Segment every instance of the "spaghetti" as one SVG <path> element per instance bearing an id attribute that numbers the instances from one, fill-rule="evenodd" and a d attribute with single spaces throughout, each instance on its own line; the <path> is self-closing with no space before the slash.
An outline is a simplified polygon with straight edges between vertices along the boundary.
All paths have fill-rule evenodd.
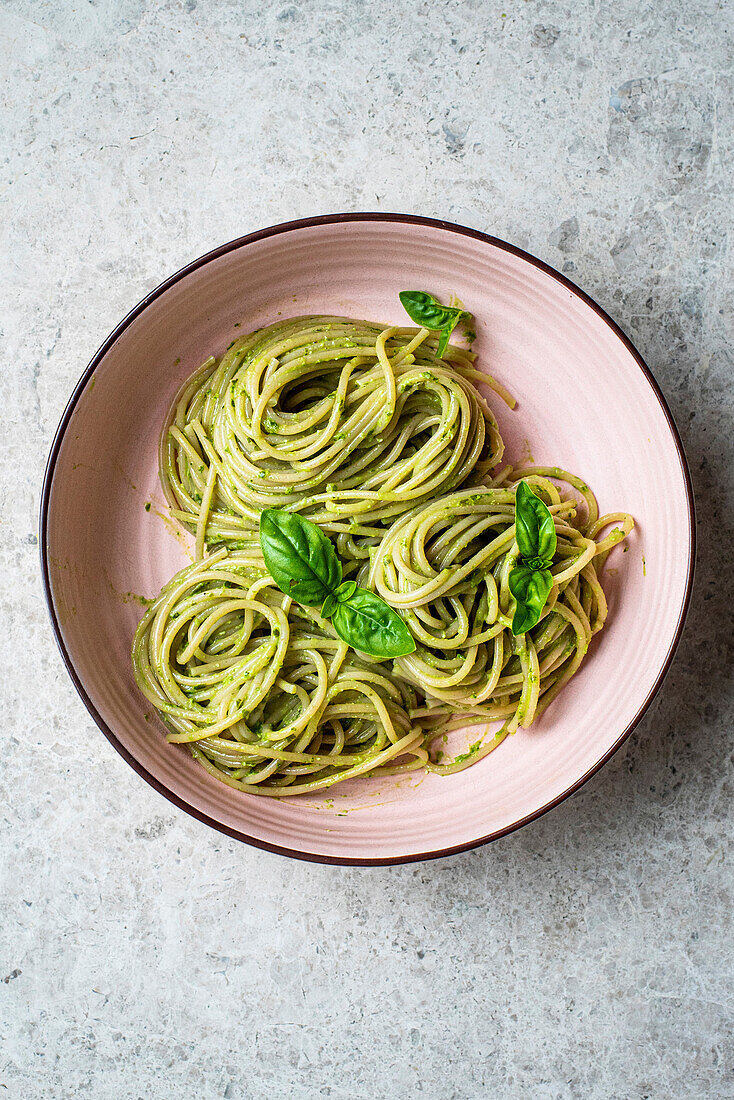
<path id="1" fill-rule="evenodd" d="M 293 509 L 336 535 L 378 536 L 397 515 L 490 470 L 502 458 L 503 444 L 494 416 L 475 383 L 478 379 L 504 393 L 495 381 L 475 370 L 473 353 L 450 346 L 442 360 L 436 357 L 437 340 L 424 329 L 390 327 L 332 317 L 310 317 L 280 322 L 235 341 L 219 362 L 210 358 L 182 389 L 175 402 L 172 421 L 161 442 L 161 479 L 172 515 L 197 535 L 201 544 L 249 542 L 262 509 L 270 507 Z"/>
<path id="2" fill-rule="evenodd" d="M 485 381 L 512 403 L 500 386 L 475 369 L 471 353 L 451 345 L 439 360 L 436 339 L 424 329 L 391 328 L 342 318 L 310 317 L 281 322 L 234 342 L 219 362 L 210 358 L 181 390 L 161 442 L 161 479 L 174 517 L 195 535 L 197 560 L 167 583 L 138 626 L 131 653 L 138 687 L 159 712 L 172 742 L 183 743 L 210 773 L 234 788 L 277 797 L 320 791 L 351 777 L 426 769 L 447 775 L 484 758 L 509 734 L 532 723 L 576 672 L 608 612 L 598 573 L 612 547 L 632 531 L 633 518 L 623 513 L 599 517 L 594 495 L 580 479 L 555 467 L 505 468 L 492 476 L 504 449 L 495 419 L 476 384 Z M 415 651 L 392 661 L 379 660 L 351 650 L 314 608 L 301 607 L 279 589 L 266 571 L 258 539 L 259 515 L 266 506 L 297 512 L 332 534 L 346 575 L 379 595 L 402 615 L 416 642 Z M 521 635 L 512 635 L 512 598 L 507 580 L 519 554 L 515 533 L 515 493 L 523 478 L 550 509 L 557 537 L 551 591 L 537 626 Z M 452 729 L 481 725 L 482 733 L 469 752 L 447 761 L 440 749 Z"/>

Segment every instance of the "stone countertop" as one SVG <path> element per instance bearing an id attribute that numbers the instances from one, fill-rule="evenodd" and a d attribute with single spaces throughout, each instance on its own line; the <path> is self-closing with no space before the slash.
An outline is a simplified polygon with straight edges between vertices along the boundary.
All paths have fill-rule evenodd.
<path id="1" fill-rule="evenodd" d="M 0 1084 L 8 1097 L 195 1100 L 286 1097 L 565 1100 L 732 1097 L 730 770 L 726 755 L 732 727 L 732 274 L 726 248 L 732 201 L 732 9 L 713 0 L 575 5 L 561 0 L 421 2 L 198 0 L 5 0 L 0 15 L 4 121 L 0 127 L 2 398 L 1 604 L 6 638 L 5 720 L 0 777 L 3 879 L 0 894 Z M 683 433 L 697 492 L 700 556 L 689 625 L 663 691 L 625 747 L 581 792 L 538 822 L 487 848 L 430 864 L 362 870 L 295 863 L 231 842 L 175 809 L 138 778 L 98 732 L 73 690 L 52 639 L 38 576 L 37 507 L 46 453 L 65 402 L 86 361 L 123 314 L 161 279 L 206 249 L 263 225 L 322 212 L 363 209 L 407 211 L 454 220 L 514 241 L 568 274 L 625 328 L 655 371 Z"/>

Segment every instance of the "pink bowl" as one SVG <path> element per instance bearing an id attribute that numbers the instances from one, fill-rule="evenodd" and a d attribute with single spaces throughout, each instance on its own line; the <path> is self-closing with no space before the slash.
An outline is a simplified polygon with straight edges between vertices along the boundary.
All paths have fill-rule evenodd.
<path id="1" fill-rule="evenodd" d="M 419 217 L 365 213 L 325 216 L 268 228 L 220 247 L 172 276 L 131 311 L 95 355 L 69 400 L 50 453 L 41 503 L 41 554 L 48 603 L 56 637 L 72 679 L 100 729 L 141 776 L 178 806 L 226 834 L 270 850 L 310 860 L 355 864 L 403 862 L 459 852 L 498 837 L 541 815 L 581 786 L 620 746 L 644 713 L 663 680 L 681 633 L 691 589 L 694 555 L 693 499 L 681 441 L 659 388 L 631 342 L 596 304 L 561 275 L 519 249 L 476 231 Z M 582 475 L 597 493 L 602 511 L 630 510 L 638 521 L 627 551 L 614 550 L 604 581 L 610 604 L 610 618 L 578 675 L 530 730 L 520 732 L 475 766 L 454 776 L 366 779 L 335 787 L 326 797 L 273 800 L 233 791 L 207 774 L 181 746 L 168 745 L 159 722 L 135 687 L 129 659 L 130 642 L 142 609 L 135 596 L 152 596 L 187 559 L 189 541 L 168 521 L 156 474 L 159 430 L 178 386 L 210 353 L 220 354 L 235 336 L 289 314 L 331 313 L 391 322 L 404 321 L 398 291 L 425 287 L 445 301 L 455 292 L 475 316 L 480 364 L 511 389 L 519 404 L 513 413 L 493 399 L 510 460 L 559 465 Z"/>

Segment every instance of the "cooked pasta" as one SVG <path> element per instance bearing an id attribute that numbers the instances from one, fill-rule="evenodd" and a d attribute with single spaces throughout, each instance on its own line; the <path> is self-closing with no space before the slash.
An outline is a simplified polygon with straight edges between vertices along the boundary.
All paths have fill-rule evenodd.
<path id="1" fill-rule="evenodd" d="M 235 341 L 219 362 L 210 358 L 182 389 L 175 403 L 172 420 L 161 441 L 161 479 L 173 516 L 198 535 L 199 545 L 250 540 L 262 508 L 281 507 L 296 510 L 331 533 L 372 536 L 409 508 L 456 487 L 492 468 L 502 457 L 503 445 L 493 413 L 474 383 L 479 378 L 491 387 L 498 384 L 474 370 L 472 352 L 450 346 L 443 360 L 436 357 L 437 340 L 424 329 L 389 327 L 335 317 L 310 317 L 280 322 Z"/>
<path id="2" fill-rule="evenodd" d="M 229 784 L 260 794 L 295 794 L 331 786 L 334 782 L 369 772 L 392 773 L 420 767 L 428 760 L 421 730 L 409 717 L 418 705 L 418 693 L 406 682 L 392 675 L 389 666 L 359 655 L 332 634 L 317 614 L 292 603 L 245 552 L 222 550 L 184 569 L 167 584 L 139 625 L 132 651 L 138 686 L 162 716 L 172 742 L 184 742 L 207 769 Z"/>
<path id="3" fill-rule="evenodd" d="M 195 535 L 196 561 L 173 577 L 146 612 L 136 632 L 132 656 L 138 686 L 163 719 L 171 742 L 184 743 L 207 770 L 228 785 L 260 795 L 281 797 L 324 790 L 348 778 L 420 769 L 446 774 L 467 767 L 488 754 L 509 734 L 532 723 L 580 667 L 592 637 L 604 624 L 608 609 L 598 574 L 611 548 L 632 530 L 633 518 L 623 513 L 599 517 L 594 495 L 580 479 L 553 466 L 495 470 L 504 450 L 497 424 L 476 384 L 485 380 L 505 398 L 504 390 L 475 369 L 471 353 L 450 345 L 442 360 L 436 356 L 437 339 L 426 331 L 312 316 L 279 323 L 236 341 L 219 361 L 209 359 L 180 392 L 161 442 L 161 478 L 173 516 Z M 297 512 L 333 536 L 345 576 L 376 593 L 403 617 L 415 642 L 415 651 L 391 660 L 379 660 L 351 649 L 316 608 L 301 606 L 278 588 L 266 569 L 258 538 L 259 514 L 266 506 Z M 515 529 L 517 487 L 523 480 L 548 507 L 556 537 L 547 599 L 535 627 L 514 635 L 509 577 L 520 556 Z M 471 726 L 482 727 L 470 750 L 450 760 L 445 755 L 448 732 Z"/>
<path id="4" fill-rule="evenodd" d="M 608 606 L 596 571 L 612 547 L 630 532 L 634 521 L 624 514 L 599 518 L 595 499 L 586 486 L 570 474 L 555 468 L 535 468 L 513 471 L 508 468 L 489 487 L 464 490 L 442 497 L 394 524 L 372 558 L 369 580 L 377 593 L 402 612 L 417 643 L 416 651 L 395 661 L 395 673 L 425 695 L 427 701 L 415 717 L 435 723 L 449 720 L 458 713 L 503 723 L 502 735 L 530 725 L 578 669 L 593 635 L 603 627 Z M 515 534 L 515 491 L 522 477 L 547 501 L 554 522 L 558 544 L 552 571 L 553 585 L 540 622 L 533 630 L 515 637 L 511 632 L 513 602 L 507 581 L 519 554 Z M 574 498 L 563 498 L 550 476 L 572 483 L 583 493 L 587 513 L 585 523 L 575 526 L 577 506 Z M 475 760 L 497 745 L 495 737 L 475 753 Z M 594 540 L 607 526 L 620 523 L 601 541 Z"/>

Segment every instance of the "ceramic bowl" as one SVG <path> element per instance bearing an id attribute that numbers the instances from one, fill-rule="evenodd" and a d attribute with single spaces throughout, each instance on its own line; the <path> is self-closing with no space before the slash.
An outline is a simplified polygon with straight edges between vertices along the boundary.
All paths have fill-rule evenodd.
<path id="1" fill-rule="evenodd" d="M 611 319 L 584 293 L 548 266 L 510 245 L 476 231 L 424 218 L 376 213 L 333 215 L 275 226 L 233 241 L 201 257 L 160 285 L 129 313 L 97 352 L 72 395 L 52 447 L 42 496 L 41 545 L 44 580 L 55 634 L 71 677 L 99 728 L 137 772 L 177 806 L 232 837 L 283 854 L 323 862 L 363 864 L 419 860 L 475 847 L 531 821 L 576 790 L 609 759 L 639 721 L 662 682 L 681 633 L 692 582 L 694 541 L 692 493 L 682 445 L 663 396 L 637 351 Z M 157 477 L 157 446 L 161 426 L 180 383 L 211 354 L 220 354 L 235 336 L 288 315 L 330 313 L 395 323 L 405 322 L 397 292 L 425 287 L 445 302 L 455 292 L 476 318 L 478 362 L 511 390 L 519 402 L 513 413 L 490 394 L 511 460 L 558 465 L 581 474 L 596 492 L 602 511 L 629 510 L 638 523 L 625 551 L 616 547 L 605 571 L 610 616 L 577 676 L 531 729 L 519 732 L 478 764 L 449 778 L 429 775 L 356 780 L 330 789 L 327 797 L 262 798 L 230 789 L 207 774 L 182 747 L 166 743 L 162 726 L 136 688 L 130 664 L 130 642 L 142 609 L 137 597 L 151 597 L 189 558 L 190 541 L 169 521 Z"/>

